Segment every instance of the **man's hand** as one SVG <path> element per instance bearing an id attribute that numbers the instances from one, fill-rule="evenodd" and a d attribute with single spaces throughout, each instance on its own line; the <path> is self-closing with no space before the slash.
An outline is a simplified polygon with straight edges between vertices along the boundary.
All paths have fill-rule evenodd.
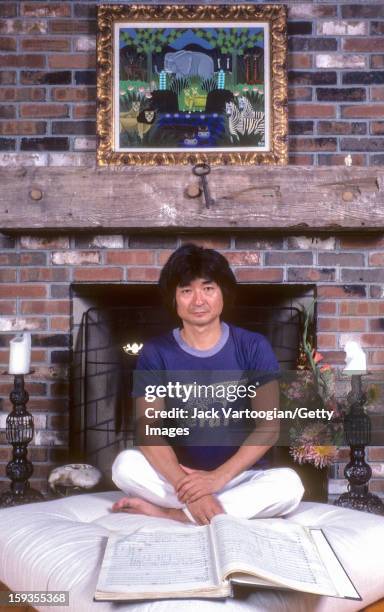
<path id="1" fill-rule="evenodd" d="M 181 464 L 182 469 L 186 472 L 186 476 L 178 481 L 176 488 L 177 498 L 183 503 L 189 503 L 194 502 L 204 496 L 218 492 L 227 482 L 223 475 L 214 470 L 210 471 L 200 470 L 193 470 L 182 465 Z"/>
<path id="2" fill-rule="evenodd" d="M 219 514 L 224 514 L 225 512 L 220 502 L 215 496 L 211 495 L 205 495 L 196 501 L 188 503 L 187 507 L 190 512 L 192 516 L 199 525 L 205 525 L 209 524 L 213 517 Z"/>

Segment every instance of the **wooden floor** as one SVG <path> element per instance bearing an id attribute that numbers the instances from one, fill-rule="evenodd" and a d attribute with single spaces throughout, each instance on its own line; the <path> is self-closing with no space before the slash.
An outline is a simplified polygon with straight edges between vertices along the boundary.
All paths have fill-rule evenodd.
<path id="1" fill-rule="evenodd" d="M 33 612 L 34 610 L 35 609 L 29 606 L 25 607 L 26 606 L 8 606 L 0 605 L 0 612 L 12 612 L 12 610 L 18 611 L 21 612 Z M 0 582 L 0 591 L 8 591 L 9 593 L 9 590 L 4 584 Z"/>

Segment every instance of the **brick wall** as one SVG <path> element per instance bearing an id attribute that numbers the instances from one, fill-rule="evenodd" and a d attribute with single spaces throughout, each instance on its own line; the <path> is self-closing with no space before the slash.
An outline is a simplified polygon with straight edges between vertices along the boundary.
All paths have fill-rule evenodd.
<path id="1" fill-rule="evenodd" d="M 160 269 L 172 250 L 186 240 L 187 236 L 149 235 L 77 235 L 53 237 L 39 236 L 0 237 L 0 400 L 0 424 L 2 428 L 10 406 L 8 396 L 13 379 L 5 373 L 8 362 L 8 343 L 16 330 L 31 329 L 33 341 L 32 366 L 34 373 L 27 377 L 27 387 L 31 397 L 28 406 L 35 417 L 36 433 L 30 453 L 35 464 L 34 485 L 45 489 L 47 475 L 54 465 L 66 461 L 69 393 L 69 365 L 71 358 L 72 306 L 70 287 L 73 282 L 113 283 L 156 282 Z M 239 236 L 215 235 L 195 237 L 195 242 L 217 248 L 229 259 L 239 281 L 245 283 L 316 284 L 318 299 L 318 346 L 327 361 L 337 367 L 344 363 L 343 345 L 347 339 L 358 339 L 366 352 L 370 370 L 382 370 L 384 365 L 384 234 L 363 236 L 269 236 L 253 234 Z M 384 447 L 370 447 L 369 456 L 374 472 L 370 490 L 384 494 Z M 338 464 L 334 469 L 330 487 L 330 494 L 343 490 L 342 470 L 348 458 L 348 452 L 341 450 Z M 5 486 L 4 467 L 11 454 L 2 431 L 0 445 L 0 485 Z M 384 418 L 373 414 L 377 424 Z"/>
<path id="2" fill-rule="evenodd" d="M 350 3 L 346 0 L 302 3 L 297 0 L 284 0 L 289 9 L 289 103 L 291 163 L 312 165 L 342 164 L 346 154 L 351 153 L 355 165 L 384 164 L 384 37 L 384 6 L 380 0 Z M 9 164 L 19 152 L 35 164 L 73 164 L 94 162 L 95 136 L 95 61 L 96 3 L 86 0 L 57 2 L 0 0 L 0 140 L 1 164 Z"/>

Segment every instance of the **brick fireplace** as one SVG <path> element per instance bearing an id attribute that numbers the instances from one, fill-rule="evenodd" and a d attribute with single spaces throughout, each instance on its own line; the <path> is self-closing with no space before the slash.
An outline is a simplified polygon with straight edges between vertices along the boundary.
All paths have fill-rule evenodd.
<path id="1" fill-rule="evenodd" d="M 228 258 L 241 285 L 276 286 L 300 286 L 315 291 L 317 298 L 317 344 L 326 361 L 337 367 L 345 363 L 343 347 L 347 339 L 358 339 L 368 356 L 369 370 L 382 370 L 384 362 L 384 279 L 383 275 L 384 239 L 382 234 L 297 235 L 269 234 L 189 234 L 81 234 L 72 232 L 67 235 L 1 235 L 1 284 L 0 290 L 1 329 L 0 342 L 2 427 L 11 404 L 7 398 L 13 380 L 5 372 L 8 356 L 8 342 L 17 330 L 29 329 L 33 339 L 32 373 L 27 379 L 27 387 L 30 394 L 29 408 L 34 415 L 36 431 L 30 454 L 35 466 L 33 485 L 44 490 L 48 473 L 54 465 L 67 461 L 70 392 L 69 386 L 73 344 L 72 334 L 79 315 L 74 310 L 74 295 L 85 285 L 126 288 L 155 283 L 161 267 L 173 249 L 187 240 L 217 248 Z M 367 454 L 374 471 L 370 490 L 384 494 L 383 466 L 384 452 L 383 447 L 370 447 Z M 329 491 L 331 497 L 345 488 L 342 473 L 349 451 L 340 449 L 338 463 L 334 466 Z M 3 467 L 11 455 L 2 430 L 1 460 Z M 373 424 L 378 423 L 382 416 L 373 415 Z M 2 475 L 1 484 L 6 486 L 6 479 Z"/>
<path id="2" fill-rule="evenodd" d="M 51 467 L 68 460 L 69 409 L 72 398 L 70 371 L 78 313 L 75 298 L 79 286 L 128 287 L 153 285 L 170 252 L 187 239 L 219 249 L 229 260 L 241 285 L 276 286 L 305 286 L 317 296 L 317 345 L 329 364 L 342 368 L 346 339 L 357 338 L 368 355 L 369 370 L 379 372 L 384 366 L 384 250 L 383 185 L 384 142 L 383 103 L 384 57 L 383 52 L 384 12 L 381 2 L 317 1 L 284 0 L 288 8 L 288 52 L 289 168 L 215 168 L 208 179 L 217 205 L 207 212 L 202 198 L 188 199 L 184 194 L 191 181 L 190 168 L 124 168 L 104 173 L 95 169 L 96 48 L 96 1 L 52 1 L 0 0 L 0 168 L 2 188 L 0 195 L 0 448 L 0 486 L 8 486 L 3 472 L 10 455 L 3 428 L 10 405 L 8 397 L 13 379 L 5 373 L 8 361 L 8 343 L 17 330 L 30 329 L 33 336 L 32 374 L 26 378 L 30 399 L 28 406 L 35 418 L 36 434 L 28 452 L 35 464 L 33 486 L 44 490 Z M 384 447 L 370 447 L 367 455 L 373 469 L 371 490 L 384 496 Z M 345 488 L 342 473 L 349 451 L 340 449 L 338 462 L 333 469 L 329 492 L 332 497 Z M 343 168 L 346 154 L 352 155 L 353 168 Z"/>

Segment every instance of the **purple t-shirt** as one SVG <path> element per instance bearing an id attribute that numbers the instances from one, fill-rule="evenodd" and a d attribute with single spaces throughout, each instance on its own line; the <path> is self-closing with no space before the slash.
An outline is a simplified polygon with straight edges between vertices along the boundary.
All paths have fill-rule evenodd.
<path id="1" fill-rule="evenodd" d="M 151 383 L 155 380 L 164 383 L 170 380 L 179 381 L 183 384 L 219 385 L 228 389 L 228 385 L 246 383 L 260 386 L 279 377 L 279 366 L 270 344 L 264 336 L 223 322 L 221 336 L 217 344 L 208 350 L 194 349 L 184 342 L 178 329 L 153 339 L 145 344 L 137 362 L 137 374 L 143 374 L 145 378 L 151 373 Z M 233 455 L 253 428 L 254 424 L 251 419 L 221 420 L 209 423 L 205 420 L 204 426 L 195 419 L 175 420 L 171 423 L 182 427 L 189 424 L 190 433 L 186 438 L 166 439 L 173 447 L 180 462 L 189 467 L 197 469 L 215 469 Z M 166 409 L 189 406 L 189 413 L 202 406 L 200 400 L 190 399 L 187 405 L 179 400 L 166 398 Z M 251 405 L 248 398 L 230 402 L 234 411 Z M 230 405 L 224 400 L 220 401 L 216 397 L 209 405 L 205 404 L 204 409 Z M 135 395 L 141 394 L 137 385 Z"/>

